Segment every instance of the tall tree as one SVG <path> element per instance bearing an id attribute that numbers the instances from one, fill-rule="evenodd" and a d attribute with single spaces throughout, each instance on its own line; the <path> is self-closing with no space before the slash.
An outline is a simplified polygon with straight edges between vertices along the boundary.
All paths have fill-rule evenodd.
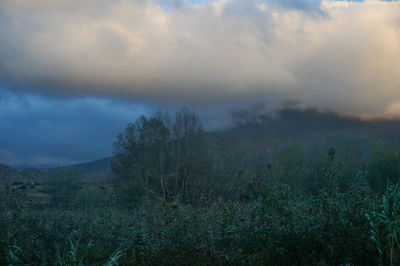
<path id="1" fill-rule="evenodd" d="M 211 165 L 207 140 L 203 127 L 195 113 L 187 108 L 183 108 L 178 112 L 176 114 L 174 128 L 174 140 L 176 152 L 176 158 L 178 158 L 177 168 L 179 192 L 185 200 L 193 200 L 201 196 L 201 193 L 205 192 L 206 189 L 209 182 Z"/>
<path id="2" fill-rule="evenodd" d="M 115 173 L 121 177 L 130 178 L 135 177 L 144 186 L 147 196 L 149 192 L 160 192 L 164 200 L 168 199 L 169 195 L 174 196 L 180 195 L 184 200 L 193 200 L 200 195 L 201 187 L 204 187 L 204 178 L 207 167 L 207 151 L 205 145 L 205 134 L 202 126 L 196 114 L 187 108 L 184 108 L 176 113 L 174 122 L 171 124 L 171 119 L 168 114 L 159 112 L 153 117 L 149 119 L 143 116 L 138 119 L 134 124 L 129 124 L 124 133 L 121 133 L 114 144 L 114 152 L 116 159 L 113 169 Z"/>

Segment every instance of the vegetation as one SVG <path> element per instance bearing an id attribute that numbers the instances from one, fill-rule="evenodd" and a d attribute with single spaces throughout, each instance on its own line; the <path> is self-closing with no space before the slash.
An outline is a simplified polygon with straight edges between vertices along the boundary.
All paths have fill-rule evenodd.
<path id="1" fill-rule="evenodd" d="M 150 118 L 141 117 L 118 136 L 114 145 L 115 159 L 112 168 L 116 178 L 111 181 L 93 182 L 82 182 L 75 172 L 64 171 L 46 175 L 45 180 L 34 182 L 26 180 L 0 184 L 0 265 L 238 265 L 400 265 L 400 158 L 397 147 L 385 139 L 375 138 L 371 141 L 348 134 L 322 137 L 294 136 L 253 135 L 247 138 L 235 133 L 211 134 L 204 131 L 196 115 L 188 109 L 182 109 L 173 117 L 161 112 Z"/>

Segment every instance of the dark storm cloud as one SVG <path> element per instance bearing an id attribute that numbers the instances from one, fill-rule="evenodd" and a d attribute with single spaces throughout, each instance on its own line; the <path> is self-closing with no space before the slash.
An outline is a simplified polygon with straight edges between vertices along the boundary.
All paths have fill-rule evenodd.
<path id="1" fill-rule="evenodd" d="M 29 94 L 15 94 L 0 88 L 0 163 L 36 165 L 51 165 L 70 164 L 84 161 L 88 161 L 111 155 L 111 146 L 117 134 L 122 131 L 128 122 L 133 121 L 141 114 L 147 114 L 150 109 L 141 105 L 136 105 L 108 100 L 91 98 L 61 100 Z"/>

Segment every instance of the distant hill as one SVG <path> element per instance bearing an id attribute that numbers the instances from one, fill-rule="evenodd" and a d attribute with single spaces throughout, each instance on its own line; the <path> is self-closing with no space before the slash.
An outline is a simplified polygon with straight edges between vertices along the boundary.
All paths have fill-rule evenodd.
<path id="1" fill-rule="evenodd" d="M 108 181 L 114 178 L 114 176 L 111 171 L 110 167 L 113 157 L 109 157 L 91 162 L 55 168 L 41 169 L 33 168 L 29 168 L 18 170 L 4 165 L 0 165 L 0 183 L 9 183 L 25 181 L 35 182 L 37 181 L 44 182 L 58 177 L 63 178 L 70 178 L 76 181 L 94 183 L 99 183 Z"/>
<path id="2" fill-rule="evenodd" d="M 109 157 L 91 162 L 78 164 L 74 165 L 55 168 L 43 169 L 50 176 L 64 176 L 78 179 L 84 182 L 95 182 L 93 183 L 108 181 L 115 177 L 111 171 L 111 164 L 114 158 L 115 157 Z"/>
<path id="3" fill-rule="evenodd" d="M 110 167 L 114 157 L 109 157 L 101 159 L 90 162 L 61 167 L 44 169 L 49 172 L 54 172 L 68 170 L 78 171 L 83 174 L 90 174 L 97 173 L 106 172 L 111 170 Z"/>

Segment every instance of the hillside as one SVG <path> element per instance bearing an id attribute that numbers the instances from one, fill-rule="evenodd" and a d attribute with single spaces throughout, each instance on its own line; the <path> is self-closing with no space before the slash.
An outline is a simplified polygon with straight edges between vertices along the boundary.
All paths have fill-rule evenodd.
<path id="1" fill-rule="evenodd" d="M 114 176 L 111 171 L 111 164 L 114 157 L 109 157 L 91 162 L 78 164 L 74 165 L 55 168 L 45 169 L 44 172 L 51 176 L 63 176 L 70 177 L 74 179 L 78 179 L 83 182 L 95 183 L 108 181 L 114 178 Z"/>
<path id="2" fill-rule="evenodd" d="M 296 143 L 306 146 L 317 146 L 322 144 L 326 145 L 343 141 L 354 141 L 360 144 L 364 150 L 368 150 L 374 145 L 380 142 L 395 146 L 400 148 L 400 120 L 396 119 L 366 120 L 361 120 L 356 118 L 343 116 L 334 113 L 326 112 L 322 112 L 313 109 L 301 110 L 287 108 L 282 110 L 273 116 L 261 115 L 255 115 L 249 112 L 234 113 L 235 126 L 229 129 L 223 131 L 213 132 L 211 135 L 224 142 L 234 141 L 240 143 L 252 146 L 254 150 L 259 146 L 267 145 L 271 147 L 280 148 Z"/>
<path id="3" fill-rule="evenodd" d="M 233 115 L 235 123 L 234 127 L 226 131 L 226 133 L 243 137 L 261 137 L 259 136 L 282 137 L 317 136 L 331 135 L 333 133 L 347 133 L 365 136 L 385 137 L 393 136 L 392 134 L 400 135 L 400 120 L 396 119 L 388 119 L 362 120 L 352 117 L 348 117 L 329 112 L 322 112 L 313 109 L 299 110 L 287 108 L 280 111 L 275 116 L 261 115 L 255 115 L 249 112 L 240 112 Z"/>

